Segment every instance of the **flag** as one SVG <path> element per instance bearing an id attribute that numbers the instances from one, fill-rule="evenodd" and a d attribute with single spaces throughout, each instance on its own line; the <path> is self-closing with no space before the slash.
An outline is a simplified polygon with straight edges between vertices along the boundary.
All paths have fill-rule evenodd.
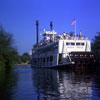
<path id="1" fill-rule="evenodd" d="M 74 19 L 72 23 L 73 26 L 76 22 L 76 19 Z"/>

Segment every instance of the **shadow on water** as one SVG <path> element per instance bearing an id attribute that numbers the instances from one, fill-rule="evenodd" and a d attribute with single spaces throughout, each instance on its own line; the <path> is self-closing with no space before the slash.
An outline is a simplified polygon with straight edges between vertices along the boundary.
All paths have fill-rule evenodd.
<path id="1" fill-rule="evenodd" d="M 3 71 L 4 72 L 0 72 L 0 100 L 11 100 L 12 96 L 15 92 L 13 87 L 16 86 L 17 79 L 16 72 L 15 74 L 14 70 L 10 70 L 5 72 Z"/>
<path id="2" fill-rule="evenodd" d="M 32 76 L 33 84 L 36 89 L 36 92 L 38 96 L 38 99 L 36 100 L 100 100 L 100 75 L 97 71 L 93 69 L 94 70 L 86 69 L 80 69 L 78 66 L 78 69 L 70 70 L 61 70 L 40 68 L 33 68 L 32 72 Z M 43 99 L 40 98 L 42 97 Z"/>

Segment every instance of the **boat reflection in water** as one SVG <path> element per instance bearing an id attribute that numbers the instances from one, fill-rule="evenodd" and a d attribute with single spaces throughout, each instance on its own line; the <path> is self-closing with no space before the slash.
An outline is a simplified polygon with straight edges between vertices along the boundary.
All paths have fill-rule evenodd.
<path id="1" fill-rule="evenodd" d="M 80 71 L 82 70 L 70 71 L 63 71 L 59 70 L 51 69 L 34 68 L 33 71 L 33 84 L 36 89 L 36 91 L 38 95 L 38 100 L 42 95 L 44 99 L 45 100 L 57 100 L 55 99 L 60 100 L 81 100 L 79 99 L 84 100 L 82 99 L 87 100 L 92 100 L 93 96 L 92 97 L 93 93 L 93 85 L 94 75 L 93 73 L 95 72 L 92 72 L 84 70 Z"/>

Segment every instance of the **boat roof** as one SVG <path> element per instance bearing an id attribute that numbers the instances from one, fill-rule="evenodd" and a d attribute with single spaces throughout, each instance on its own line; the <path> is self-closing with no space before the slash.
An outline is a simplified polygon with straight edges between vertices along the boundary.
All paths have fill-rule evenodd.
<path id="1" fill-rule="evenodd" d="M 52 31 L 48 31 L 44 30 L 43 35 L 43 36 L 50 35 L 56 35 L 57 34 L 54 30 Z"/>

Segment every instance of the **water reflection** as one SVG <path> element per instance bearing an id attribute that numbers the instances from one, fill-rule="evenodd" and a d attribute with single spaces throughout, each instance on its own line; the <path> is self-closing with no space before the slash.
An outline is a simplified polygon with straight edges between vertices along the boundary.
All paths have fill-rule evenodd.
<path id="1" fill-rule="evenodd" d="M 96 72 L 96 70 L 79 69 L 79 68 L 72 70 L 62 70 L 38 68 L 31 69 L 31 67 L 29 66 L 16 66 L 14 69 L 9 72 L 3 73 L 0 72 L 0 100 L 100 100 L 100 77 L 99 68 Z"/>
<path id="2" fill-rule="evenodd" d="M 93 96 L 94 100 L 100 100 L 100 71 L 99 69 L 96 73 L 93 84 L 92 88 L 94 97 Z M 99 97 L 99 99 L 94 99 L 98 97 Z"/>
<path id="3" fill-rule="evenodd" d="M 15 87 L 13 86 L 16 86 L 17 78 L 16 74 L 17 75 L 18 74 L 13 71 L 15 70 L 9 70 L 11 71 L 6 72 L 8 71 L 4 72 L 0 72 L 0 100 L 11 100 L 12 99 L 12 95 L 15 93 L 15 89 L 14 91 Z"/>
<path id="4" fill-rule="evenodd" d="M 100 82 L 99 84 L 100 80 L 99 82 L 96 82 L 96 80 L 99 80 L 94 77 L 96 77 L 94 71 L 79 70 L 69 71 L 65 71 L 49 69 L 39 69 L 35 68 L 37 69 L 33 69 L 33 84 L 36 89 L 36 92 L 38 96 L 38 100 L 40 100 L 42 94 L 43 96 L 44 94 L 44 100 L 81 100 L 79 99 L 84 100 L 98 100 L 100 99 L 99 97 L 100 93 L 100 87 L 98 89 L 98 86 L 100 86 Z M 98 95 L 97 93 L 95 93 L 98 97 L 98 98 L 94 96 L 94 91 L 93 88 L 97 89 L 96 88 L 97 85 L 98 92 L 99 90 Z M 94 99 L 93 99 L 94 97 L 95 97 L 96 98 Z M 95 78 L 95 80 L 93 79 Z M 96 86 L 94 85 L 96 84 Z"/>
<path id="5" fill-rule="evenodd" d="M 40 96 L 42 94 L 43 94 L 45 99 L 48 100 L 46 98 L 58 97 L 59 92 L 57 88 L 58 88 L 57 83 L 57 71 L 55 70 L 51 71 L 53 70 L 47 69 L 34 69 L 33 72 L 33 82 L 34 86 L 36 89 L 37 94 Z M 39 96 L 38 98 L 40 98 Z"/>

